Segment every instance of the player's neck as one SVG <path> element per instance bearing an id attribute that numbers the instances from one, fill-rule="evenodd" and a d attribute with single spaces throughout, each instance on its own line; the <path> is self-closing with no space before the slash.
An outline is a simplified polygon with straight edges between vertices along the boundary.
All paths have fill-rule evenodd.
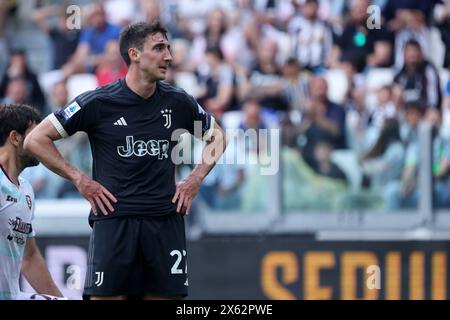
<path id="1" fill-rule="evenodd" d="M 145 99 L 147 99 L 153 95 L 156 89 L 156 82 L 154 81 L 149 81 L 138 74 L 138 72 L 136 69 L 133 73 L 130 69 L 125 78 L 126 84 L 130 89 L 141 97 Z"/>
<path id="2" fill-rule="evenodd" d="M 19 175 L 22 170 L 17 162 L 16 157 L 9 152 L 3 152 L 6 150 L 0 150 L 0 164 L 3 170 L 4 171 L 11 182 L 17 186 L 19 186 Z"/>

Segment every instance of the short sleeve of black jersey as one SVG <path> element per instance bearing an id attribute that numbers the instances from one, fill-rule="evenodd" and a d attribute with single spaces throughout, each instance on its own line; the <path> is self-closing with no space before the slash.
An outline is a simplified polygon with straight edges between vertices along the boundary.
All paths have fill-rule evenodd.
<path id="1" fill-rule="evenodd" d="M 200 139 L 203 138 L 209 140 L 211 136 L 214 125 L 214 118 L 200 106 L 196 100 L 190 95 L 186 94 L 188 107 L 188 113 L 186 128 L 190 133 Z"/>
<path id="2" fill-rule="evenodd" d="M 63 138 L 70 136 L 79 131 L 89 132 L 97 119 L 94 104 L 94 100 L 91 95 L 92 91 L 89 91 L 78 96 L 63 108 L 49 115 L 50 120 Z"/>

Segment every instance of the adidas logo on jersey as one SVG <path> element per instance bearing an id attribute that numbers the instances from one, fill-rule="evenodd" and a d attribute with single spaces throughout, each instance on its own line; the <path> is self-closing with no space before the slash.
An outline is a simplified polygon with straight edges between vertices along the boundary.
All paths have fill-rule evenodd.
<path id="1" fill-rule="evenodd" d="M 121 126 L 127 126 L 127 123 L 123 117 L 120 118 L 120 119 L 115 122 L 114 121 L 114 125 Z"/>

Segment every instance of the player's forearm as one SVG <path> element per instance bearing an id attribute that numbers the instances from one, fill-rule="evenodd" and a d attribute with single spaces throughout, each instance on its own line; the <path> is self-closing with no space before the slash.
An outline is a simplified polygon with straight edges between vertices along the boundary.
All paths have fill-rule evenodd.
<path id="1" fill-rule="evenodd" d="M 49 169 L 62 177 L 67 179 L 76 185 L 79 180 L 80 180 L 84 174 L 64 159 L 54 144 L 53 140 L 49 137 L 33 131 L 26 137 L 24 144 L 24 148 L 29 151 L 42 163 Z"/>
<path id="2" fill-rule="evenodd" d="M 219 128 L 214 128 L 214 134 L 211 140 L 208 142 L 203 150 L 202 155 L 201 163 L 197 164 L 191 173 L 191 176 L 199 179 L 202 181 L 208 174 L 212 169 L 223 154 L 225 150 L 228 143 L 226 136 L 223 130 Z"/>
<path id="3" fill-rule="evenodd" d="M 215 164 L 211 164 L 201 163 L 199 164 L 197 164 L 193 170 L 190 175 L 191 178 L 194 178 L 199 181 L 200 184 L 203 180 L 208 174 L 211 171 Z"/>
<path id="4" fill-rule="evenodd" d="M 33 288 L 37 293 L 63 297 L 63 295 L 54 282 L 49 272 L 45 262 L 38 250 L 36 250 L 32 255 L 28 257 L 24 257 L 22 265 L 22 273 Z"/>

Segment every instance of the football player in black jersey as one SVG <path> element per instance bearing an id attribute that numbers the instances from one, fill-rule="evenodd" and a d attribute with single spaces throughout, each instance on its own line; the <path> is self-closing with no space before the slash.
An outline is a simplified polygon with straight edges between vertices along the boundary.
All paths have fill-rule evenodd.
<path id="1" fill-rule="evenodd" d="M 184 228 L 184 214 L 189 212 L 192 201 L 199 191 L 200 184 L 224 152 L 227 143 L 225 134 L 210 115 L 186 92 L 163 82 L 172 58 L 166 30 L 159 22 L 130 24 L 121 32 L 120 51 L 129 68 L 125 78 L 79 95 L 63 109 L 50 115 L 29 134 L 25 142 L 25 148 L 31 152 L 48 168 L 72 182 L 92 206 L 89 221 L 93 229 L 90 241 L 84 296 L 93 299 L 125 299 L 130 296 L 138 296 L 146 298 L 180 298 L 186 296 L 188 285 L 186 260 L 187 256 Z M 175 165 L 171 155 L 180 133 L 186 131 L 207 142 L 200 162 L 186 179 L 175 185 Z M 54 141 L 71 135 L 78 131 L 85 131 L 89 137 L 93 158 L 93 179 L 81 172 L 62 157 L 55 146 Z"/>

